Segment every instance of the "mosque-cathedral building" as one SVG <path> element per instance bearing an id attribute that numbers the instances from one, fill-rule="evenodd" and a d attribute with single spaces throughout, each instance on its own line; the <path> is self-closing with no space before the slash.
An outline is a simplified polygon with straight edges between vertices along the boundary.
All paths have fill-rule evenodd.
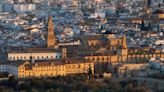
<path id="1" fill-rule="evenodd" d="M 111 62 L 115 63 L 122 62 L 131 62 L 136 61 L 147 60 L 151 58 L 164 57 L 164 53 L 163 55 L 160 51 L 155 51 L 155 52 L 150 54 L 144 53 L 145 54 L 140 54 L 134 53 L 140 50 L 142 48 L 133 49 L 129 49 L 127 45 L 127 40 L 125 35 L 121 36 L 117 36 L 114 34 L 86 34 L 88 35 L 83 35 L 79 38 L 82 44 L 78 47 L 73 47 L 72 45 L 68 46 L 67 47 L 72 51 L 70 56 L 69 53 L 68 56 L 75 57 L 80 57 L 81 60 L 82 58 L 88 61 L 101 62 Z M 47 44 L 47 48 L 52 48 L 56 49 L 61 47 L 57 44 L 59 44 L 56 37 L 54 33 L 54 24 L 51 16 L 50 15 L 48 22 L 48 29 Z M 69 49 L 67 50 L 65 47 L 65 53 L 67 53 L 67 51 L 69 51 Z M 81 55 L 81 51 L 84 52 L 83 55 Z M 76 50 L 77 52 L 78 53 L 73 54 Z M 72 46 L 73 48 L 70 47 Z M 63 54 L 62 56 L 64 56 Z"/>
<path id="2" fill-rule="evenodd" d="M 112 34 L 103 35 L 105 34 L 101 35 L 102 39 L 101 37 L 100 39 L 100 35 L 96 35 L 95 37 L 91 38 L 91 35 L 87 40 L 89 48 L 99 47 L 100 48 L 95 51 L 96 52 L 98 53 L 93 53 L 89 55 L 85 55 L 87 56 L 83 57 L 87 60 L 95 62 L 108 62 L 112 63 L 127 62 L 132 62 L 130 63 L 137 62 L 146 62 L 150 59 L 159 57 L 164 58 L 164 54 L 160 52 L 162 51 L 156 50 L 150 53 L 145 53 L 146 51 L 150 51 L 150 49 L 149 47 L 145 48 L 128 48 L 127 43 L 126 36 L 119 37 L 115 37 L 115 36 L 116 35 Z M 141 51 L 142 49 L 143 53 L 137 53 Z M 86 36 L 85 38 L 87 38 Z"/>

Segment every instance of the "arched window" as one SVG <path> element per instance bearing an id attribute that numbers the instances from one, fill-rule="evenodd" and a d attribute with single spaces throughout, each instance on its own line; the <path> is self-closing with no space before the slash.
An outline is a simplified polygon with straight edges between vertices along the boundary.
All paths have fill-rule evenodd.
<path id="1" fill-rule="evenodd" d="M 104 61 L 105 58 L 103 56 L 101 60 Z"/>
<path id="2" fill-rule="evenodd" d="M 106 60 L 109 60 L 109 57 L 106 57 Z"/>
<path id="3" fill-rule="evenodd" d="M 97 57 L 97 61 L 101 60 L 99 59 L 101 58 Z"/>

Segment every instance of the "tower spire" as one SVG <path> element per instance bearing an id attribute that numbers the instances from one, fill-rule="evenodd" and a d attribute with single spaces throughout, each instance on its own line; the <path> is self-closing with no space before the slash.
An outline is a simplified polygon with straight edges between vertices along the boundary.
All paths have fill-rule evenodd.
<path id="1" fill-rule="evenodd" d="M 122 47 L 125 49 L 127 49 L 126 37 L 125 34 L 122 38 Z"/>
<path id="2" fill-rule="evenodd" d="M 52 16 L 49 16 L 48 21 L 48 30 L 47 43 L 47 48 L 54 48 L 55 45 L 57 45 L 57 40 L 54 33 L 54 25 Z"/>

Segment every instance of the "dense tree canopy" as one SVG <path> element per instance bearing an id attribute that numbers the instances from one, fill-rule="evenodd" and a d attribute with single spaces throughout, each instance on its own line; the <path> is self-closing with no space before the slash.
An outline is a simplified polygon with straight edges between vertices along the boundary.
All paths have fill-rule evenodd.
<path id="1" fill-rule="evenodd" d="M 122 81 L 124 82 L 113 81 L 112 79 L 108 78 L 103 79 L 99 80 L 91 78 L 92 79 L 88 79 L 87 76 L 88 75 L 76 75 L 74 76 L 69 76 L 59 77 L 61 76 L 50 78 L 36 78 L 22 79 L 18 79 L 18 80 L 13 77 L 12 77 L 8 80 L 6 80 L 0 81 L 0 92 L 131 92 L 149 92 L 149 90 L 145 88 L 144 83 L 146 83 L 147 82 L 143 82 L 143 87 L 142 85 L 136 86 L 134 81 Z"/>

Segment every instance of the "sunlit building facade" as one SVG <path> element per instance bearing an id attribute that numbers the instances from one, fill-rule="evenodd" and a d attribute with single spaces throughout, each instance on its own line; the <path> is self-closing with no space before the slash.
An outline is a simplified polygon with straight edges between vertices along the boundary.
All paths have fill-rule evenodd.
<path id="1" fill-rule="evenodd" d="M 6 69 L 8 73 L 13 75 L 19 78 L 32 77 L 47 77 L 60 76 L 64 76 L 74 74 L 79 74 L 88 73 L 89 69 L 91 69 L 93 74 L 94 72 L 94 63 L 92 62 L 88 62 L 72 61 L 65 61 L 65 63 L 63 63 L 59 61 L 47 61 L 31 62 L 27 61 L 23 62 L 19 61 L 21 62 L 17 61 L 19 62 L 13 62 L 6 64 L 7 68 Z"/>

